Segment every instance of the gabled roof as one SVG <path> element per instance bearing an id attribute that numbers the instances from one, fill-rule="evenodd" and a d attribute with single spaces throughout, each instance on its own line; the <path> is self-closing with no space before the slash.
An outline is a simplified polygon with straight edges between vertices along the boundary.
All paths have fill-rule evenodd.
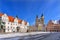
<path id="1" fill-rule="evenodd" d="M 9 22 L 14 22 L 14 20 L 15 18 L 11 16 L 8 16 Z M 22 22 L 22 20 L 20 19 L 18 19 L 18 23 L 21 24 Z M 0 12 L 0 17 L 5 14 L 1 13 Z M 27 23 L 28 22 L 24 21 L 24 24 L 27 25 Z"/>
<path id="2" fill-rule="evenodd" d="M 8 16 L 10 22 L 14 22 L 14 17 L 10 16 Z"/>
<path id="3" fill-rule="evenodd" d="M 22 21 L 23 20 L 18 19 L 18 23 L 20 23 L 21 25 Z"/>
<path id="4" fill-rule="evenodd" d="M 0 13 L 0 17 L 4 14 Z"/>
<path id="5" fill-rule="evenodd" d="M 58 24 L 57 20 L 52 21 L 54 20 L 51 21 L 55 24 Z"/>
<path id="6" fill-rule="evenodd" d="M 25 22 L 25 25 L 27 25 L 27 22 Z"/>

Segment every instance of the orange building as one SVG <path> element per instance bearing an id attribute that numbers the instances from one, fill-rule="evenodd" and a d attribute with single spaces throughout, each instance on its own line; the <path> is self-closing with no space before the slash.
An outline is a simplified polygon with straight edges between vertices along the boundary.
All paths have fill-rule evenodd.
<path id="1" fill-rule="evenodd" d="M 46 30 L 46 31 L 55 32 L 60 32 L 60 21 L 54 21 L 50 20 L 47 25 Z"/>

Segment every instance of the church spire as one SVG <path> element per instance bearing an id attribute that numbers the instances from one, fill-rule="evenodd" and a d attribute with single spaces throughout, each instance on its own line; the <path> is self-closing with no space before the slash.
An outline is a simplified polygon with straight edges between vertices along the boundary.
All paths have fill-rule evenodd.
<path id="1" fill-rule="evenodd" d="M 44 25 L 44 16 L 42 12 L 40 20 L 42 25 L 43 23 Z"/>
<path id="2" fill-rule="evenodd" d="M 36 18 L 38 18 L 38 15 L 36 15 Z"/>
<path id="3" fill-rule="evenodd" d="M 42 12 L 41 17 L 43 17 L 43 13 Z"/>

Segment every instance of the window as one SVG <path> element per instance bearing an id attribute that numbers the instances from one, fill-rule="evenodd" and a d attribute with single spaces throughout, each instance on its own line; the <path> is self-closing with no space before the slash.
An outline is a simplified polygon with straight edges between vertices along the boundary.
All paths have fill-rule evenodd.
<path id="1" fill-rule="evenodd" d="M 0 16 L 0 18 L 1 18 L 1 17 Z"/>
<path id="2" fill-rule="evenodd" d="M 8 23 L 9 25 L 9 22 Z"/>
<path id="3" fill-rule="evenodd" d="M 8 32 L 9 30 L 9 25 L 8 27 Z"/>
<path id="4" fill-rule="evenodd" d="M 2 23 L 5 24 L 5 22 Z"/>
<path id="5" fill-rule="evenodd" d="M 16 23 L 16 25 L 17 25 L 17 24 Z"/>
<path id="6" fill-rule="evenodd" d="M 14 26 L 13 29 L 15 28 Z"/>
<path id="7" fill-rule="evenodd" d="M 9 25 L 8 28 L 9 30 Z"/>
<path id="8" fill-rule="evenodd" d="M 12 23 L 11 24 L 12 26 Z"/>
<path id="9" fill-rule="evenodd" d="M 9 32 L 9 29 L 8 30 Z"/>
<path id="10" fill-rule="evenodd" d="M 1 16 L 0 19 L 1 21 Z"/>
<path id="11" fill-rule="evenodd" d="M 3 29 L 3 25 L 1 25 L 1 29 Z"/>
<path id="12" fill-rule="evenodd" d="M 12 27 L 11 28 L 12 30 Z"/>

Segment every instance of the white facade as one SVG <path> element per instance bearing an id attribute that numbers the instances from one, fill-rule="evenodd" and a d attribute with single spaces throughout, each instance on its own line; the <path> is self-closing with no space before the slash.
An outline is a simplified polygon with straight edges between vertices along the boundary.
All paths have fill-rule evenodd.
<path id="1" fill-rule="evenodd" d="M 21 24 L 18 23 L 18 18 L 16 18 L 18 17 L 14 18 L 14 22 L 10 22 L 8 17 L 7 14 L 3 14 L 2 17 L 2 21 L 6 23 L 4 24 L 5 28 L 5 32 L 17 32 L 17 27 L 21 28 L 19 29 L 21 33 L 22 32 L 26 32 L 27 30 L 28 25 L 29 27 L 29 25 L 28 21 L 26 25 L 25 26 L 25 21 L 23 19 Z M 12 19 L 11 18 L 11 20 L 12 20 Z"/>

